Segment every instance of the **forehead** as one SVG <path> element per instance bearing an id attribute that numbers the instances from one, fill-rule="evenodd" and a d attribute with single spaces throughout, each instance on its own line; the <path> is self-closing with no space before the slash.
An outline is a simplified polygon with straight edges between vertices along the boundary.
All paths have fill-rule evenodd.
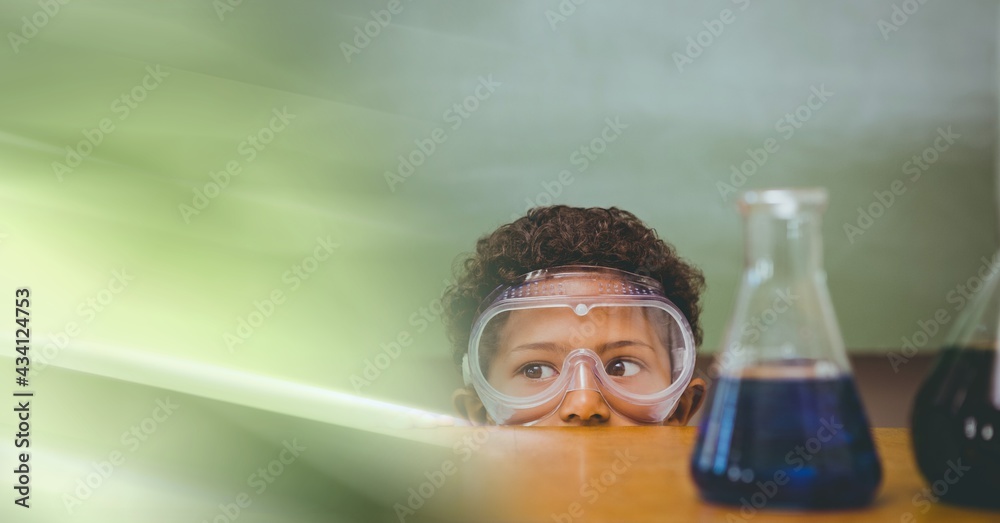
<path id="1" fill-rule="evenodd" d="M 502 347 L 544 341 L 580 345 L 615 337 L 627 337 L 649 342 L 656 342 L 656 327 L 650 318 L 657 318 L 663 315 L 653 314 L 644 307 L 595 307 L 581 317 L 568 307 L 554 307 L 512 311 L 506 321 L 499 340 Z"/>

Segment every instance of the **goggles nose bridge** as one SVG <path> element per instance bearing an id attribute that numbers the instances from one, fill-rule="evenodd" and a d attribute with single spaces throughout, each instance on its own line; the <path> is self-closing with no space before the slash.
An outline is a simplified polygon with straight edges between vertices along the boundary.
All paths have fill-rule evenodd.
<path id="1" fill-rule="evenodd" d="M 565 365 L 570 376 L 570 380 L 565 391 L 570 392 L 580 390 L 591 390 L 601 392 L 598 381 L 598 376 L 599 368 L 603 365 L 598 356 L 588 349 L 579 348 L 573 351 L 567 356 Z"/>

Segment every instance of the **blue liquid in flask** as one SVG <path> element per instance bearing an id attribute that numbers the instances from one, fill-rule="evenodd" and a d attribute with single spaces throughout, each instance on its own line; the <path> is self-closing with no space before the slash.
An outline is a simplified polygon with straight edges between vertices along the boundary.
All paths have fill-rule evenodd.
<path id="1" fill-rule="evenodd" d="M 767 508 L 833 509 L 863 506 L 871 502 L 881 480 L 881 468 L 852 376 L 848 374 L 830 377 L 795 377 L 722 377 L 716 384 L 710 413 L 703 419 L 691 465 L 693 477 L 704 499 L 711 502 L 762 509 Z"/>

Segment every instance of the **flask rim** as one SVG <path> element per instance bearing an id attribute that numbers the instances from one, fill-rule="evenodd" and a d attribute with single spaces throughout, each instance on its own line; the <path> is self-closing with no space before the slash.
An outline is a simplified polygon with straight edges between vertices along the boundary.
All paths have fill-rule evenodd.
<path id="1" fill-rule="evenodd" d="M 739 200 L 740 211 L 747 212 L 753 208 L 770 207 L 780 215 L 785 216 L 794 214 L 806 209 L 825 210 L 828 200 L 828 191 L 822 187 L 813 187 L 809 188 L 776 188 L 757 190 L 750 190 L 743 193 Z"/>

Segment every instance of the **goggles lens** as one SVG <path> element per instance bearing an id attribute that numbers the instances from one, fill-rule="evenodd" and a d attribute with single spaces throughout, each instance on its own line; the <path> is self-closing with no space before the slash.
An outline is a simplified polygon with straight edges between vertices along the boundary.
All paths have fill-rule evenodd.
<path id="1" fill-rule="evenodd" d="M 677 322 L 665 311 L 656 307 L 633 306 L 599 306 L 588 309 L 582 316 L 570 305 L 507 311 L 496 315 L 485 325 L 479 347 L 480 368 L 491 388 L 504 395 L 522 398 L 535 396 L 554 386 L 562 385 L 569 390 L 589 389 L 598 390 L 602 384 L 611 384 L 631 394 L 644 395 L 655 394 L 668 388 L 675 380 L 673 369 L 681 364 L 672 362 L 685 343 Z M 597 356 L 597 365 L 573 365 L 570 357 L 577 349 L 587 349 Z M 581 372 L 589 373 L 589 379 L 585 379 Z"/>

